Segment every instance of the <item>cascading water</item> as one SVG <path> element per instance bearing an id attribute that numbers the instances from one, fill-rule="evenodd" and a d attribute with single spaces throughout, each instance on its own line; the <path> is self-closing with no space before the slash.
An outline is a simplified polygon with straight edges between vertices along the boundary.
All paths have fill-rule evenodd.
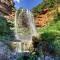
<path id="1" fill-rule="evenodd" d="M 34 24 L 34 19 L 32 13 L 28 10 L 22 9 L 21 11 L 17 10 L 19 11 L 16 11 L 15 22 L 15 36 L 17 40 L 31 40 L 32 39 L 32 35 L 35 35 L 36 34 L 36 30 Z"/>
<path id="2" fill-rule="evenodd" d="M 37 32 L 36 31 L 35 24 L 34 23 L 34 19 L 33 15 L 31 11 L 27 10 L 26 13 L 29 20 L 30 26 L 31 32 L 32 30 L 32 35 L 30 36 L 35 36 Z"/>
<path id="3" fill-rule="evenodd" d="M 21 44 L 19 44 L 23 41 L 27 40 L 28 41 L 32 41 L 32 36 L 35 36 L 36 34 L 36 29 L 35 28 L 33 15 L 30 10 L 26 9 L 23 9 L 16 11 L 15 18 L 15 35 L 17 42 L 18 40 L 21 41 L 20 43 L 18 41 L 16 49 L 18 51 L 22 51 L 20 50 L 19 50 L 19 46 L 21 50 L 21 47 L 22 49 Z"/>

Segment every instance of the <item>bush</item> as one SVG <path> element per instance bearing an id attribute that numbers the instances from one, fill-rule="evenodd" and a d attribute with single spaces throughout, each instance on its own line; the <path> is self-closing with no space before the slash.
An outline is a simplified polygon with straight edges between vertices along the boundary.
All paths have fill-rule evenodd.
<path id="1" fill-rule="evenodd" d="M 41 28 L 37 29 L 38 33 L 40 33 L 43 44 L 45 43 L 49 43 L 48 44 L 50 48 L 51 50 L 51 48 L 55 51 L 56 55 L 60 55 L 60 13 L 58 13 L 56 17 L 53 21 L 49 22 L 49 24 Z M 45 41 L 45 42 L 44 43 L 44 41 Z M 48 50 L 49 50 L 49 49 L 48 48 Z"/>
<path id="2" fill-rule="evenodd" d="M 4 17 L 0 17 L 0 40 L 12 40 L 14 36 L 13 37 L 13 32 L 10 28 L 12 24 L 8 22 L 7 21 Z"/>
<path id="3" fill-rule="evenodd" d="M 42 41 L 48 42 L 50 49 L 48 49 L 49 51 L 52 47 L 53 50 L 54 48 L 54 50 L 56 54 L 56 55 L 60 55 L 60 33 L 56 32 L 46 32 L 42 34 L 41 35 Z"/>

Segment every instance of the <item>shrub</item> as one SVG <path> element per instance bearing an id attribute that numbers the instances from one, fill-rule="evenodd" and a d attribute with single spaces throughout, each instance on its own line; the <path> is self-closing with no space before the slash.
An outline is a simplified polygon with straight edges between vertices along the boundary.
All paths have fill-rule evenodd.
<path id="1" fill-rule="evenodd" d="M 14 36 L 13 37 L 13 32 L 10 28 L 12 24 L 8 22 L 7 21 L 4 17 L 0 17 L 0 40 L 12 40 Z"/>

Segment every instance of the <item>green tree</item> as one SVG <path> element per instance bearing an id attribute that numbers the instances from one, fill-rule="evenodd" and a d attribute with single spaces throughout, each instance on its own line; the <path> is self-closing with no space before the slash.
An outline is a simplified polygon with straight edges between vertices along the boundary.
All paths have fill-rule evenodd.
<path id="1" fill-rule="evenodd" d="M 15 36 L 13 36 L 13 31 L 9 28 L 14 25 L 10 25 L 12 24 L 8 22 L 7 21 L 4 17 L 0 17 L 0 40 L 13 40 L 11 39 Z"/>

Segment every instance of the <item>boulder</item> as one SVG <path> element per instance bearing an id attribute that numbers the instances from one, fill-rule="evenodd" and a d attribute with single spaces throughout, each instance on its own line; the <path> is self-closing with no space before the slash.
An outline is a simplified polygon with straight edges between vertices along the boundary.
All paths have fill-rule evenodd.
<path id="1" fill-rule="evenodd" d="M 11 51 L 9 49 L 3 42 L 0 42 L 0 60 L 10 60 L 11 55 Z"/>

